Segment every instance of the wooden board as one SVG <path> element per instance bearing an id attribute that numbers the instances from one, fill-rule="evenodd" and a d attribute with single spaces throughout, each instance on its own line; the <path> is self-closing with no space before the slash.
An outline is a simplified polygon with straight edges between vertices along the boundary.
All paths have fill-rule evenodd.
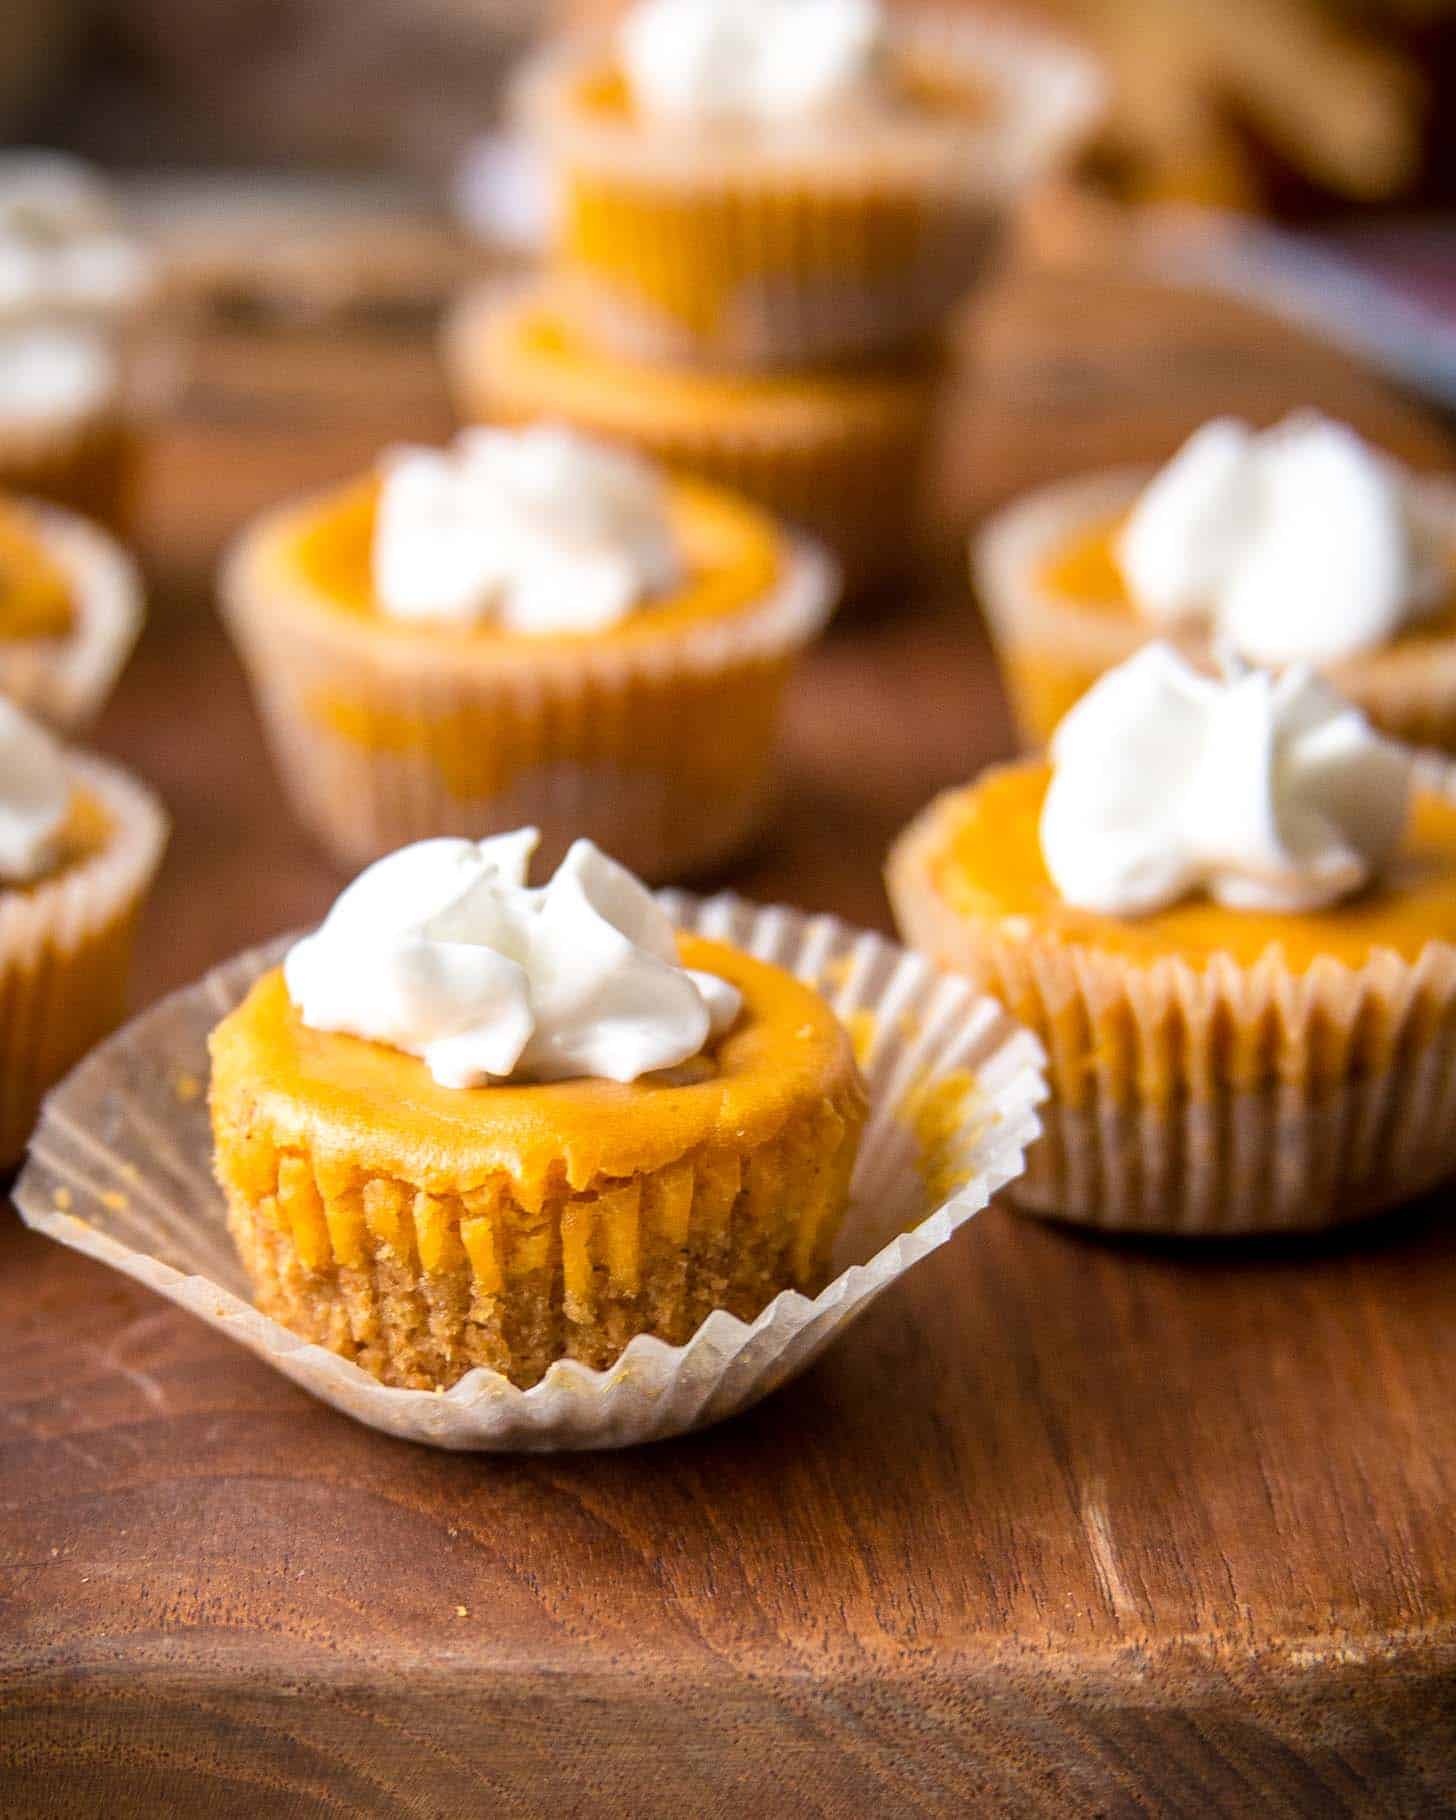
<path id="1" fill-rule="evenodd" d="M 1449 1390 L 1456 1372 L 1456 1233 L 1440 1200 L 1335 1242 L 1194 1250 L 1110 1245 L 992 1211 L 896 1292 L 809 1378 L 717 1433 L 624 1456 L 517 1460 L 436 1456 L 353 1426 L 140 1288 L 3 1222 L 0 1233 L 0 1811 L 7 1815 L 412 1816 L 1386 1815 L 1456 1813 L 1456 1443 Z M 254 507 L 294 487 L 349 471 L 387 437 L 441 434 L 445 408 L 423 344 L 217 339 L 202 346 L 180 414 L 161 441 L 145 545 L 160 587 L 153 625 L 99 740 L 162 784 L 176 819 L 175 843 L 142 946 L 139 1003 L 255 939 L 318 914 L 338 883 L 288 820 L 205 593 L 218 542 Z M 1095 460 L 1158 454 L 1210 411 L 1323 403 L 1426 464 L 1444 458 L 1441 436 L 1340 362 L 1241 311 L 1066 272 L 1009 282 L 977 331 L 982 367 L 957 403 L 941 525 L 1020 485 Z M 786 749 L 787 804 L 774 834 L 731 875 L 737 888 L 885 925 L 876 861 L 894 831 L 930 793 L 1006 749 L 1008 723 L 960 583 L 952 579 L 830 639 L 795 695 Z"/>

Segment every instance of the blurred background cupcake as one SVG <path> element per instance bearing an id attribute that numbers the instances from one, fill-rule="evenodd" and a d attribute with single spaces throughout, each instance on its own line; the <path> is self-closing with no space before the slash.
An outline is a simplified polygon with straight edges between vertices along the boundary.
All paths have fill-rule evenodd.
<path id="1" fill-rule="evenodd" d="M 905 286 L 892 308 L 878 279 L 908 250 L 888 229 L 870 271 L 847 240 L 784 243 L 778 271 L 841 259 L 838 320 L 802 297 L 775 319 L 793 333 L 706 346 L 614 335 L 610 312 L 582 308 L 582 259 L 553 224 L 550 169 L 565 170 L 561 139 L 509 105 L 526 71 L 593 45 L 624 78 L 627 39 L 684 43 L 678 8 L 563 0 L 299 0 L 280 14 L 245 0 L 14 0 L 0 29 L 0 130 L 12 145 L 64 148 L 51 177 L 89 233 L 122 221 L 198 326 L 194 356 L 150 458 L 133 541 L 153 585 L 150 630 L 97 735 L 179 777 L 200 866 L 219 881 L 244 823 L 275 852 L 296 919 L 311 909 L 314 856 L 269 791 L 252 702 L 211 621 L 219 552 L 275 501 L 319 497 L 399 443 L 442 450 L 462 423 L 507 427 L 546 420 L 637 450 L 666 473 L 726 487 L 832 548 L 852 589 L 872 589 L 894 614 L 839 618 L 782 701 L 789 807 L 732 882 L 771 889 L 775 855 L 810 854 L 819 901 L 884 916 L 856 854 L 876 851 L 929 793 L 1009 748 L 1002 692 L 963 574 L 966 532 L 1040 486 L 1133 463 L 1154 474 L 1208 418 L 1229 414 L 1261 427 L 1312 406 L 1417 472 L 1444 461 L 1441 432 L 1312 338 L 1286 334 L 1243 304 L 1264 301 L 1438 399 L 1456 400 L 1456 343 L 1442 315 L 1456 272 L 1448 224 L 1452 9 L 1441 4 L 1135 0 L 882 0 L 814 0 L 831 23 L 802 64 L 830 95 L 786 97 L 792 132 L 750 92 L 738 125 L 650 121 L 644 105 L 598 123 L 681 145 L 726 137 L 730 164 L 751 144 L 769 175 L 791 149 L 824 138 L 880 169 L 886 113 L 986 155 L 936 225 L 956 245 L 926 259 L 946 288 Z M 1018 144 L 1019 178 L 982 208 L 1010 126 L 1013 60 L 1034 47 L 1104 109 L 1064 140 Z M 754 48 L 773 41 L 777 5 L 722 9 L 703 2 L 692 16 Z M 641 241 L 615 250 L 643 286 L 666 281 Z M 825 125 L 838 108 L 879 123 L 864 141 Z M 334 811 L 366 816 L 365 792 L 332 792 Z M 714 231 L 707 261 L 721 269 L 733 236 Z M 923 32 L 947 48 L 928 74 Z M 1341 676 L 1382 725 L 1391 715 Z M 192 703 L 184 733 L 169 716 L 180 699 Z M 745 317 L 772 327 L 763 299 Z"/>
<path id="2" fill-rule="evenodd" d="M 137 438 L 135 419 L 149 316 L 158 300 L 159 276 L 153 257 L 123 222 L 104 179 L 81 161 L 52 151 L 0 150 L 0 486 L 47 498 L 118 527 L 125 519 L 132 496 Z"/>

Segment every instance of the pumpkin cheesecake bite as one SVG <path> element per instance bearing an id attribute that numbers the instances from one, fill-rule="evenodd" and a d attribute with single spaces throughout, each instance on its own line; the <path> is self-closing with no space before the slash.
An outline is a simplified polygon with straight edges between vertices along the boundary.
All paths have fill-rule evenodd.
<path id="1" fill-rule="evenodd" d="M 466 430 L 450 450 L 395 450 L 365 479 L 269 515 L 244 535 L 224 568 L 223 604 L 250 673 L 281 772 L 302 818 L 342 862 L 356 864 L 428 835 L 487 836 L 530 820 L 541 827 L 547 858 L 558 859 L 575 833 L 611 847 L 633 870 L 656 880 L 714 864 L 756 832 L 771 802 L 780 704 L 795 661 L 832 611 L 838 578 L 828 557 L 737 496 L 662 474 L 642 458 L 563 429 L 534 425 L 520 430 Z"/>
<path id="2" fill-rule="evenodd" d="M 106 532 L 76 515 L 52 504 L 0 494 L 0 696 L 65 731 L 81 725 L 99 710 L 135 642 L 142 621 L 142 588 L 138 571 L 129 556 Z"/>
<path id="3" fill-rule="evenodd" d="M 217 1167 L 234 1238 L 262 1311 L 395 1386 L 445 1389 L 477 1365 L 529 1387 L 560 1357 L 603 1369 L 640 1333 L 680 1346 L 719 1307 L 750 1321 L 783 1289 L 815 1294 L 827 1281 L 867 1103 L 847 1034 L 819 995 L 786 972 L 717 941 L 680 935 L 638 881 L 586 841 L 576 843 L 543 889 L 526 886 L 534 829 L 478 843 L 439 838 L 382 859 L 345 891 L 317 932 L 300 943 L 213 1032 L 211 1103 Z"/>
<path id="4" fill-rule="evenodd" d="M 868 586 L 906 571 L 915 561 L 919 511 L 945 357 L 924 349 L 899 360 L 842 370 L 705 372 L 626 359 L 603 352 L 577 330 L 558 285 L 488 284 L 461 301 L 446 328 L 445 355 L 459 411 L 470 422 L 522 423 L 540 418 L 574 424 L 587 432 L 635 447 L 669 469 L 733 489 L 815 536 L 833 551 L 850 586 Z"/>
<path id="5" fill-rule="evenodd" d="M 103 183 L 85 164 L 58 153 L 17 149 L 0 154 L 0 487 L 53 501 L 115 528 L 127 520 L 138 450 L 129 377 L 160 288 L 153 259 L 122 224 Z"/>
<path id="6" fill-rule="evenodd" d="M 1456 1171 L 1456 799 L 1430 782 L 1412 787 L 1413 761 L 1305 667 L 1278 675 L 1237 668 L 1220 680 L 1197 672 L 1167 644 L 1153 643 L 1102 678 L 1060 724 L 1049 757 L 998 768 L 935 802 L 901 838 L 889 861 L 889 885 L 902 931 L 934 959 L 969 973 L 1044 1041 L 1055 1097 L 1014 1199 L 1031 1211 L 1124 1231 L 1224 1233 L 1320 1227 L 1396 1205 Z"/>
<path id="7" fill-rule="evenodd" d="M 0 1172 L 18 1163 L 45 1093 L 122 1018 L 134 923 L 162 856 L 166 819 L 152 795 L 125 773 L 94 758 L 64 751 L 46 731 L 0 697 Z"/>
<path id="8" fill-rule="evenodd" d="M 945 10 L 884 11 L 876 0 L 637 0 L 612 37 L 584 37 L 549 46 L 526 71 L 521 88 L 522 118 L 546 157 L 559 200 L 554 256 L 592 340 L 630 358 L 721 366 L 803 365 L 901 352 L 934 333 L 999 250 L 1015 201 L 1087 128 L 1098 104 L 1098 81 L 1081 55 L 1023 27 Z"/>
<path id="9" fill-rule="evenodd" d="M 975 544 L 973 571 L 1026 746 L 1037 748 L 1096 678 L 1153 638 L 1168 638 L 1204 666 L 1220 644 L 1259 664 L 1313 664 L 1384 732 L 1412 744 L 1456 753 L 1456 493 L 1448 479 L 1409 475 L 1343 425 L 1303 412 L 1262 433 L 1232 418 L 1205 424 L 1163 470 L 1118 469 L 1055 484 L 1019 500 L 990 521 Z"/>

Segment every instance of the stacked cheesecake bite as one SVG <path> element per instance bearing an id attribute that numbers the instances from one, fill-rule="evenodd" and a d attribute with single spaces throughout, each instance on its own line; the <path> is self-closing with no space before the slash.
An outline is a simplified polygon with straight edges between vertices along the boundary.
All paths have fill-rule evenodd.
<path id="1" fill-rule="evenodd" d="M 536 281 L 479 291 L 461 303 L 447 330 L 447 355 L 459 404 L 469 419 L 512 422 L 546 415 L 637 446 L 675 468 L 730 485 L 827 542 L 856 586 L 901 572 L 913 550 L 917 499 L 943 366 L 940 343 L 950 315 L 987 268 L 1001 241 L 1015 198 L 1082 132 L 1096 104 L 1096 80 L 1079 56 L 1020 29 L 937 12 L 886 14 L 871 0 L 638 0 L 613 36 L 548 45 L 525 71 L 519 95 L 526 130 L 549 172 L 557 206 L 549 270 Z"/>

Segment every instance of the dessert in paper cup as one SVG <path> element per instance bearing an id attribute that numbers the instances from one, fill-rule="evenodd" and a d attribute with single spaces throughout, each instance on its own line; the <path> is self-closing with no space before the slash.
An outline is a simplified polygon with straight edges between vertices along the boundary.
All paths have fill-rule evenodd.
<path id="1" fill-rule="evenodd" d="M 900 352 L 933 334 L 993 261 L 1020 195 L 1074 146 L 1099 108 L 1100 81 L 1082 54 L 1021 25 L 932 8 L 886 13 L 872 0 L 646 0 L 630 9 L 614 39 L 585 38 L 548 46 L 525 72 L 520 89 L 521 118 L 550 168 L 557 201 L 554 258 L 583 326 L 597 343 L 627 357 L 725 367 L 800 366 Z"/>
<path id="2" fill-rule="evenodd" d="M 1060 719 L 1100 676 L 1153 638 L 1166 637 L 1205 665 L 1220 642 L 1258 663 L 1310 662 L 1387 734 L 1414 745 L 1456 753 L 1456 490 L 1448 478 L 1407 474 L 1342 426 L 1304 412 L 1259 435 L 1233 419 L 1205 425 L 1164 469 L 1122 468 L 1060 481 L 1017 500 L 987 523 L 973 547 L 973 571 L 1020 732 L 1029 750 L 1043 746 Z"/>
<path id="3" fill-rule="evenodd" d="M 1049 1056 L 1052 1102 L 1013 1199 L 1026 1210 L 1118 1231 L 1202 1235 L 1314 1229 L 1382 1211 L 1456 1173 L 1456 797 L 1306 669 L 1275 675 L 1236 668 L 1223 680 L 1196 673 L 1169 645 L 1153 644 L 1104 677 L 1060 725 L 1048 764 L 1034 760 L 997 768 L 935 802 L 901 838 L 889 860 L 890 894 L 905 938 L 943 965 L 960 968 L 1042 1038 Z"/>
<path id="4" fill-rule="evenodd" d="M 0 495 L 0 695 L 64 732 L 80 728 L 100 710 L 134 645 L 143 621 L 142 581 L 134 561 L 108 533 L 75 514 L 49 503 Z"/>
<path id="5" fill-rule="evenodd" d="M 545 857 L 559 859 L 573 835 L 588 837 L 655 882 L 717 864 L 758 831 L 773 801 L 777 733 L 785 690 L 799 658 L 837 604 L 838 572 L 828 556 L 737 496 L 662 474 L 639 456 L 556 426 L 464 431 L 452 450 L 394 450 L 374 477 L 270 515 L 244 534 L 225 565 L 223 608 L 247 667 L 280 771 L 300 816 L 340 862 L 351 867 L 431 834 L 481 837 L 529 822 L 541 828 Z"/>
<path id="6" fill-rule="evenodd" d="M 131 503 L 137 455 L 139 407 L 158 362 L 161 281 L 154 259 L 126 227 L 98 174 L 79 161 L 59 153 L 20 149 L 0 153 L 0 487 L 52 501 L 115 529 L 125 524 Z"/>
<path id="7" fill-rule="evenodd" d="M 116 767 L 86 755 L 64 751 L 46 731 L 0 697 L 0 1174 L 9 1171 L 20 1159 L 44 1095 L 87 1051 L 122 1020 L 134 925 L 161 858 L 166 832 L 165 816 L 149 791 Z"/>
<path id="8" fill-rule="evenodd" d="M 878 1294 L 941 1245 L 1019 1171 L 1044 1091 L 1039 1045 L 964 981 L 828 918 L 667 893 L 656 900 L 597 850 L 580 844 L 539 891 L 521 885 L 531 833 L 486 842 L 430 841 L 392 856 L 356 880 L 314 936 L 245 955 L 148 1013 L 89 1059 L 51 1100 L 15 1198 L 29 1224 L 136 1277 L 228 1333 L 322 1400 L 385 1432 L 453 1449 L 530 1450 L 624 1446 L 699 1429 L 747 1407 L 806 1368 Z M 202 1089 L 212 1048 L 211 1121 Z"/>
<path id="9" fill-rule="evenodd" d="M 511 423 L 542 419 L 572 423 L 591 433 L 636 447 L 666 467 L 736 491 L 823 542 L 836 555 L 849 586 L 865 587 L 909 570 L 915 560 L 923 487 L 946 360 L 939 349 L 922 349 L 898 360 L 844 369 L 723 373 L 650 365 L 604 353 L 576 330 L 559 286 L 496 282 L 462 298 L 446 327 L 445 356 L 459 410 L 468 421 Z"/>

